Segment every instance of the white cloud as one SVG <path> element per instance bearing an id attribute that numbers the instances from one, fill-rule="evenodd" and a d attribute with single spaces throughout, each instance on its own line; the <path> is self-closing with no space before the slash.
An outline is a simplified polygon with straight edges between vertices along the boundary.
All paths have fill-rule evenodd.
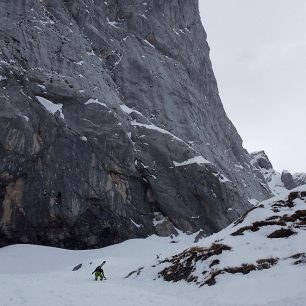
<path id="1" fill-rule="evenodd" d="M 199 0 L 201 15 L 211 49 L 211 56 L 224 106 L 227 112 L 244 140 L 244 145 L 249 151 L 265 149 L 277 170 L 288 169 L 293 172 L 300 171 L 306 171 L 306 163 L 304 157 L 306 150 L 306 102 L 306 92 L 305 88 L 306 72 L 306 42 L 305 38 L 306 28 L 306 1 L 302 0 L 255 0 Z"/>

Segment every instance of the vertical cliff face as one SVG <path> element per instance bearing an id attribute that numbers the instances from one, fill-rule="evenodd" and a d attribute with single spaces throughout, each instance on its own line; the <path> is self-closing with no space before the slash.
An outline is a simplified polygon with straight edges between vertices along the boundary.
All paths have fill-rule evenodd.
<path id="1" fill-rule="evenodd" d="M 21 0 L 11 1 L 0 0 L 0 97 L 1 101 L 0 120 L 0 245 L 19 242 L 45 244 L 73 248 L 99 247 L 134 237 L 143 237 L 153 233 L 164 235 L 175 233 L 176 229 L 193 232 L 200 230 L 208 234 L 223 228 L 246 210 L 251 199 L 263 200 L 271 195 L 261 174 L 252 170 L 247 152 L 243 149 L 241 138 L 223 110 L 209 56 L 209 49 L 200 19 L 197 0 L 104 1 L 92 0 Z"/>

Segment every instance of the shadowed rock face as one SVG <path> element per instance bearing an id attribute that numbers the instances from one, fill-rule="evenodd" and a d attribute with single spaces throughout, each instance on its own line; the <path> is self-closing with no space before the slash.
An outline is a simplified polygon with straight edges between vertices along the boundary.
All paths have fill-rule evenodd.
<path id="1" fill-rule="evenodd" d="M 100 247 L 119 242 L 129 238 L 142 237 L 155 233 L 169 235 L 179 229 L 189 233 L 201 230 L 207 234 L 220 230 L 249 208 L 248 199 L 255 198 L 261 200 L 271 196 L 259 171 L 254 174 L 249 162 L 250 157 L 243 148 L 241 138 L 223 110 L 209 56 L 209 49 L 200 19 L 197 0 L 100 1 L 72 0 L 0 0 L 0 229 L 0 246 L 16 243 L 33 243 L 72 248 L 85 248 Z"/>

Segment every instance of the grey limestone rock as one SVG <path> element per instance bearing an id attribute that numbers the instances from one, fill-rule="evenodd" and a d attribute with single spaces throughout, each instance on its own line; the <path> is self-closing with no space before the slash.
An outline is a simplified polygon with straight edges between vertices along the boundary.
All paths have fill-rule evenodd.
<path id="1" fill-rule="evenodd" d="M 296 173 L 292 175 L 289 171 L 285 170 L 280 173 L 274 169 L 267 155 L 264 151 L 259 151 L 250 154 L 251 160 L 251 164 L 254 172 L 263 175 L 264 179 L 266 182 L 269 188 L 274 195 L 278 195 L 286 191 L 297 187 L 306 184 L 306 173 Z"/>
<path id="2" fill-rule="evenodd" d="M 273 169 L 273 167 L 267 155 L 264 151 L 260 151 L 258 152 L 254 152 L 250 154 L 251 158 L 254 162 L 253 164 L 256 163 L 255 167 L 267 170 Z"/>
<path id="3" fill-rule="evenodd" d="M 209 56 L 209 48 L 199 14 L 197 0 L 51 0 L 0 0 L 0 246 L 16 243 L 34 243 L 75 249 L 101 247 L 131 238 L 147 236 L 154 233 L 169 234 L 175 231 L 213 233 L 223 228 L 249 208 L 249 199 L 263 200 L 271 195 L 262 174 L 251 167 L 249 154 L 242 148 L 242 140 L 223 109 Z M 166 219 L 165 227 L 156 226 L 156 214 Z"/>
<path id="4" fill-rule="evenodd" d="M 282 172 L 281 176 L 281 180 L 283 183 L 286 189 L 290 190 L 298 186 L 296 184 L 294 181 L 293 177 L 291 173 L 285 170 L 285 171 Z"/>
<path id="5" fill-rule="evenodd" d="M 306 173 L 296 173 L 292 175 L 296 186 L 301 186 L 306 184 Z"/>

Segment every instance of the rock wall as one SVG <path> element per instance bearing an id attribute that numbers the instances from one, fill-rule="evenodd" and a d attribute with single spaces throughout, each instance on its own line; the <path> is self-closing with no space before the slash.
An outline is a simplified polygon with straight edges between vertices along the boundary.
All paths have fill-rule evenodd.
<path id="1" fill-rule="evenodd" d="M 142 237 L 152 234 L 169 235 L 178 229 L 187 232 L 202 231 L 207 234 L 220 230 L 247 210 L 251 199 L 261 200 L 271 196 L 261 173 L 252 169 L 249 156 L 242 146 L 242 141 L 235 128 L 225 114 L 219 95 L 209 56 L 209 49 L 200 19 L 197 0 L 101 1 L 95 0 L 0 0 L 0 246 L 16 243 L 33 243 L 72 248 L 94 248 L 116 243 L 129 238 Z"/>

